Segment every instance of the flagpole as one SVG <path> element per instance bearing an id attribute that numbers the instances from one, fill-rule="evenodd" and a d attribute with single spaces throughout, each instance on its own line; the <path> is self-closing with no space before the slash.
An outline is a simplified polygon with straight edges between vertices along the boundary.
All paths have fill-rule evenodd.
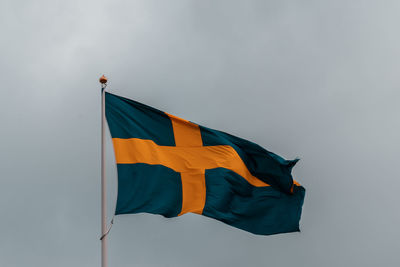
<path id="1" fill-rule="evenodd" d="M 106 198 L 106 188 L 105 165 L 105 125 L 106 121 L 105 116 L 105 89 L 107 85 L 107 79 L 104 75 L 98 80 L 101 84 L 101 143 L 101 237 L 102 235 L 101 242 L 101 267 L 107 267 L 107 236 L 106 234 L 107 229 Z"/>

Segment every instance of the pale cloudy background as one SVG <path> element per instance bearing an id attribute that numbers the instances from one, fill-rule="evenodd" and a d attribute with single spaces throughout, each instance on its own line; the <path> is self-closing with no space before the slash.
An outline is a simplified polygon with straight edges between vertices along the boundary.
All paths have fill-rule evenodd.
<path id="1" fill-rule="evenodd" d="M 184 118 L 252 140 L 287 158 L 302 158 L 293 174 L 307 189 L 301 224 L 302 232 L 271 236 L 256 236 L 202 216 L 190 215 L 172 219 L 147 214 L 118 216 L 109 238 L 109 266 L 333 266 L 400 266 L 399 194 L 400 102 L 400 1 L 197 1 L 22 1 L 0 0 L 0 122 L 0 266 L 100 266 L 100 91 L 98 79 L 104 72 L 109 78 L 109 91 L 140 101 Z M 108 152 L 109 213 L 113 212 L 116 190 L 116 175 L 110 146 Z"/>

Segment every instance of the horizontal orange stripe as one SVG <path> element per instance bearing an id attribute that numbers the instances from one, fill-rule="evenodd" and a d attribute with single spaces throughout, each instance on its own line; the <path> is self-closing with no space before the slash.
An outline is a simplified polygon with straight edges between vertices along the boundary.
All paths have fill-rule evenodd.
<path id="1" fill-rule="evenodd" d="M 116 161 L 119 164 L 126 164 L 143 163 L 157 165 L 163 165 L 177 172 L 190 172 L 207 169 L 212 169 L 220 167 L 228 169 L 236 173 L 244 178 L 252 185 L 258 187 L 269 186 L 268 184 L 260 180 L 251 174 L 242 160 L 235 150 L 230 146 L 226 145 L 208 146 L 190 147 L 160 146 L 156 144 L 151 140 L 146 140 L 134 138 L 127 139 L 113 138 Z"/>

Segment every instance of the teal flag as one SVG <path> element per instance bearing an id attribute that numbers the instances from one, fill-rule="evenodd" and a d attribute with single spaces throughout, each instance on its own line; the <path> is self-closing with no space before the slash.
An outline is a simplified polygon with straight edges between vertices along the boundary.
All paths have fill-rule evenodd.
<path id="1" fill-rule="evenodd" d="M 202 126 L 129 99 L 106 93 L 106 116 L 112 137 L 118 172 L 118 193 L 116 215 L 146 212 L 171 217 L 180 216 L 189 212 L 209 217 L 249 232 L 264 235 L 298 231 L 305 190 L 292 176 L 291 171 L 297 160 L 286 160 L 254 143 L 238 137 Z"/>

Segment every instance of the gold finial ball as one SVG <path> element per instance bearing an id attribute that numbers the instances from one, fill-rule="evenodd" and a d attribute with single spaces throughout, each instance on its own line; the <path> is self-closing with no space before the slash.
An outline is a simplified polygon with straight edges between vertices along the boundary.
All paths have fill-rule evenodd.
<path id="1" fill-rule="evenodd" d="M 107 78 L 103 75 L 99 78 L 99 82 L 103 84 L 107 83 Z"/>

